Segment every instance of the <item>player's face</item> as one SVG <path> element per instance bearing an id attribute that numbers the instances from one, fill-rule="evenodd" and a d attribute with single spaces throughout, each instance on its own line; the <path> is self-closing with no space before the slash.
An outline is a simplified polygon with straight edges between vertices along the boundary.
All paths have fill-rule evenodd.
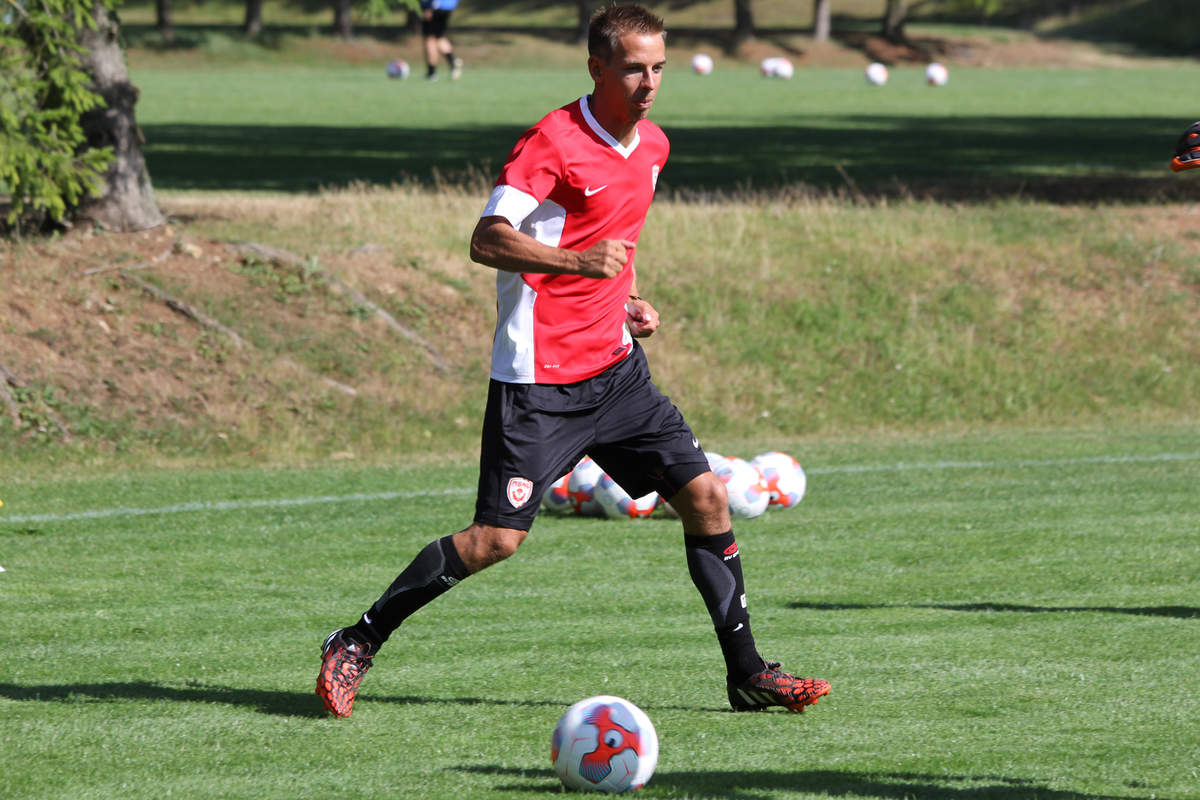
<path id="1" fill-rule="evenodd" d="M 607 64 L 595 57 L 589 58 L 589 68 L 595 84 L 592 101 L 598 105 L 619 124 L 629 124 L 646 117 L 656 97 L 665 63 L 665 42 L 660 34 L 631 33 L 623 35 Z"/>

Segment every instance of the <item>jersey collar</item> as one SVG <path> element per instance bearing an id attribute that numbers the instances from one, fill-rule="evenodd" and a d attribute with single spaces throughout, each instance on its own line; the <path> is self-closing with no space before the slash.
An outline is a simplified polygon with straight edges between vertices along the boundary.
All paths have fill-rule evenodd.
<path id="1" fill-rule="evenodd" d="M 628 159 L 640 144 L 640 132 L 636 129 L 632 142 L 627 146 L 623 145 L 604 129 L 593 116 L 588 103 L 588 96 L 580 97 L 579 105 L 582 115 L 592 131 L 624 158 Z"/>

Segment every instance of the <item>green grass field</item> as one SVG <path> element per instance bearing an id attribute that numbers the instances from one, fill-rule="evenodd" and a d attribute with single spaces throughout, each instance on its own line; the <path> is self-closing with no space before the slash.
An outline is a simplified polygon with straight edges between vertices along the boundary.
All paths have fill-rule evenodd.
<path id="1" fill-rule="evenodd" d="M 595 693 L 621 694 L 642 706 L 656 723 L 662 747 L 658 772 L 639 796 L 650 798 L 936 798 L 942 800 L 1107 800 L 1200 797 L 1200 705 L 1196 487 L 1200 474 L 1200 430 L 1179 426 L 1155 429 L 773 443 L 798 455 L 809 472 L 809 492 L 801 507 L 738 523 L 756 632 L 763 652 L 833 684 L 833 693 L 806 714 L 733 715 L 725 710 L 720 661 L 705 611 L 688 579 L 676 522 L 542 519 L 517 557 L 467 581 L 408 622 L 379 656 L 349 721 L 327 718 L 312 692 L 321 637 L 368 605 L 421 545 L 464 524 L 471 512 L 474 465 L 236 472 L 153 472 L 39 480 L 6 476 L 0 522 L 0 592 L 6 619 L 0 637 L 0 791 L 4 798 L 299 798 L 328 796 L 537 798 L 561 791 L 548 766 L 549 731 L 568 704 Z M 767 443 L 716 442 L 721 452 L 751 456 Z"/>
<path id="2" fill-rule="evenodd" d="M 824 190 L 853 187 L 958 185 L 981 195 L 1018 193 L 1052 179 L 1077 181 L 1081 197 L 1141 197 L 1146 181 L 1167 181 L 1166 164 L 1180 131 L 1196 116 L 1195 104 L 1176 87 L 1200 76 L 1196 63 L 1134 69 L 1060 70 L 955 70 L 948 87 L 927 88 L 919 68 L 896 68 L 887 87 L 869 87 L 858 69 L 800 69 L 792 81 L 765 80 L 750 66 L 732 64 L 703 79 L 689 72 L 687 50 L 670 52 L 671 65 L 652 116 L 671 136 L 673 151 L 660 186 L 687 192 L 805 185 Z M 135 69 L 132 77 L 143 93 L 137 113 L 146 136 L 146 157 L 156 187 L 163 189 L 309 190 L 358 182 L 383 185 L 411 178 L 429 182 L 433 174 L 492 176 L 517 135 L 545 113 L 589 89 L 581 56 L 578 68 L 522 69 L 471 65 L 460 83 L 387 80 L 382 64 L 322 68 L 252 64 L 189 70 L 150 66 Z M 1177 180 L 1171 191 L 1185 191 Z"/>

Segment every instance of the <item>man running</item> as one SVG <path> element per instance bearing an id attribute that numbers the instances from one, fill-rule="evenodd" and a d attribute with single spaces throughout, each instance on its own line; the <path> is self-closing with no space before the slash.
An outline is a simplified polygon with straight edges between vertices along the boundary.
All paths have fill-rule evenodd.
<path id="1" fill-rule="evenodd" d="M 651 335 L 659 327 L 659 313 L 638 294 L 633 253 L 670 146 L 661 129 L 646 119 L 658 92 L 666 57 L 663 21 L 640 6 L 604 7 L 590 22 L 587 64 L 594 92 L 549 114 L 515 144 L 471 238 L 471 259 L 497 270 L 498 309 L 474 520 L 465 530 L 429 543 L 354 625 L 334 631 L 325 641 L 317 692 L 333 715 L 349 716 L 361 680 L 377 650 L 409 615 L 466 578 L 514 554 L 528 534 L 546 488 L 587 453 L 634 498 L 655 491 L 667 498 L 682 519 L 687 566 L 711 616 L 726 665 L 727 696 L 735 711 L 752 711 L 779 705 L 797 713 L 830 691 L 827 681 L 797 678 L 759 657 L 750 628 L 740 555 L 732 530 L 726 492 L 682 415 L 653 384 L 638 338 Z"/>

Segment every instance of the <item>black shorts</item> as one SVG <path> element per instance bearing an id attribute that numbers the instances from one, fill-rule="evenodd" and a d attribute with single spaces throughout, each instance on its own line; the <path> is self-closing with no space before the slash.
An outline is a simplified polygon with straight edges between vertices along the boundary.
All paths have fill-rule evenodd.
<path id="1" fill-rule="evenodd" d="M 629 356 L 598 375 L 573 384 L 560 385 L 507 383 L 491 380 L 484 421 L 475 522 L 528 531 L 549 485 L 570 471 L 583 455 L 588 455 L 634 498 L 655 491 L 668 499 L 697 475 L 709 471 L 707 458 L 679 410 L 653 385 L 642 347 L 636 341 Z"/>
<path id="2" fill-rule="evenodd" d="M 433 10 L 430 20 L 422 17 L 421 26 L 423 37 L 429 37 L 440 38 L 445 36 L 451 11 L 447 10 Z"/>

